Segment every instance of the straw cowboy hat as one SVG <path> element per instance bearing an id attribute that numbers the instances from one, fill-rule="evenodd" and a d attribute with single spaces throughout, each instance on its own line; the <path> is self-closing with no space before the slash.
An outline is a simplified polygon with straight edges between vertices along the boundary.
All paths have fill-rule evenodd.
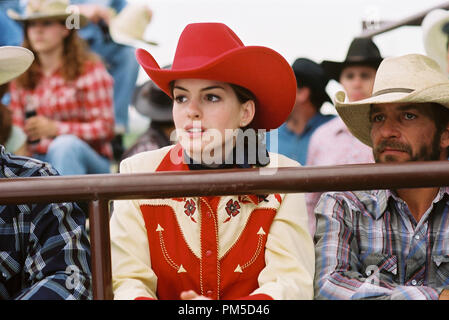
<path id="1" fill-rule="evenodd" d="M 4 46 L 0 48 L 0 85 L 6 83 L 15 78 L 27 70 L 34 60 L 34 56 L 32 52 L 26 48 L 13 46 Z"/>
<path id="2" fill-rule="evenodd" d="M 162 122 L 173 122 L 173 118 L 172 111 L 173 102 L 171 98 L 165 93 L 160 89 L 157 86 L 153 81 L 149 80 L 140 86 L 136 88 L 133 98 L 133 104 L 138 112 L 145 116 L 149 117 L 151 121 Z"/>
<path id="3" fill-rule="evenodd" d="M 213 80 L 235 84 L 250 90 L 256 96 L 256 113 L 251 126 L 255 129 L 263 129 L 270 130 L 278 127 L 286 120 L 294 105 L 296 97 L 296 80 L 292 69 L 288 62 L 276 51 L 262 46 L 245 46 L 235 33 L 228 27 L 221 23 L 196 23 L 187 25 L 180 37 L 171 69 L 161 69 L 153 57 L 146 51 L 142 49 L 137 49 L 136 54 L 137 60 L 152 80 L 166 93 L 171 97 L 170 83 L 177 79 L 196 78 Z"/>
<path id="4" fill-rule="evenodd" d="M 111 37 L 114 42 L 130 46 L 139 47 L 149 45 L 157 45 L 156 42 L 144 39 L 144 34 L 149 23 L 150 23 L 152 16 L 152 12 L 149 7 L 143 4 L 133 3 L 129 3 L 110 21 L 109 30 Z"/>
<path id="5" fill-rule="evenodd" d="M 425 55 L 415 54 L 410 54 L 398 57 L 387 58 L 381 63 L 377 72 L 374 84 L 372 97 L 354 102 L 345 102 L 345 93 L 342 91 L 336 93 L 335 100 L 335 107 L 340 116 L 354 136 L 367 145 L 372 146 L 372 142 L 370 136 L 370 129 L 371 125 L 369 119 L 370 108 L 372 104 L 399 103 L 437 103 L 449 108 L 449 80 L 435 61 Z"/>
<path id="6" fill-rule="evenodd" d="M 343 69 L 348 66 L 353 65 L 363 65 L 372 66 L 376 70 L 383 59 L 378 48 L 374 42 L 370 39 L 364 38 L 355 38 L 351 43 L 344 61 L 340 62 L 324 60 L 321 64 L 329 78 L 334 80 L 339 81 L 340 75 Z"/>
<path id="7" fill-rule="evenodd" d="M 89 21 L 86 16 L 80 14 L 75 11 L 72 12 L 69 6 L 69 1 L 63 0 L 29 0 L 25 9 L 25 13 L 22 15 L 11 9 L 7 11 L 8 16 L 12 19 L 20 22 L 24 22 L 36 20 L 41 20 L 46 19 L 66 21 L 67 18 L 72 17 L 79 17 L 79 26 L 75 26 L 81 28 L 86 25 L 87 25 Z"/>
<path id="8" fill-rule="evenodd" d="M 449 73 L 448 68 L 447 54 L 448 52 L 447 47 L 449 35 L 449 11 L 441 9 L 435 9 L 428 13 L 423 20 L 422 27 L 424 46 L 427 55 L 437 62 L 445 73 Z"/>

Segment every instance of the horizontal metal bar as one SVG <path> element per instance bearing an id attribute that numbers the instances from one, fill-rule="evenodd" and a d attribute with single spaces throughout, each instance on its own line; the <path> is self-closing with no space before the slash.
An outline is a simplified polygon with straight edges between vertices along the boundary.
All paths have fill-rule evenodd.
<path id="1" fill-rule="evenodd" d="M 4 179 L 0 179 L 0 203 L 49 202 L 73 201 L 78 200 L 160 198 L 195 196 L 256 194 L 355 190 L 444 186 L 449 184 L 449 161 L 436 161 L 434 162 L 423 162 L 368 164 L 316 167 L 305 167 L 266 169 L 211 170 L 182 172 L 166 172 L 134 174 L 115 174 L 43 177 Z"/>
<path id="2" fill-rule="evenodd" d="M 383 25 L 378 29 L 370 30 L 366 30 L 361 33 L 357 38 L 371 38 L 377 35 L 396 29 L 403 26 L 420 26 L 423 20 L 428 13 L 433 10 L 438 9 L 442 9 L 449 10 L 449 2 L 446 2 L 415 14 L 403 19 L 393 22 L 387 23 Z"/>

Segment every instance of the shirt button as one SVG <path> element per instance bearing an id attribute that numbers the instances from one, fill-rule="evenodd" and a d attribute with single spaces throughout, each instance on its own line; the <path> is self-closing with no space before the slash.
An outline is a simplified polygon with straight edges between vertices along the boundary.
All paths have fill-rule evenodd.
<path id="1" fill-rule="evenodd" d="M 3 272 L 2 275 L 4 278 L 7 278 L 7 274 Z"/>
<path id="2" fill-rule="evenodd" d="M 206 256 L 209 257 L 212 255 L 212 251 L 211 250 L 207 250 L 206 252 Z"/>
<path id="3" fill-rule="evenodd" d="M 206 296 L 211 297 L 212 297 L 213 293 L 213 291 L 211 290 L 209 290 L 206 292 Z"/>
<path id="4" fill-rule="evenodd" d="M 415 235 L 415 239 L 418 240 L 420 239 L 420 236 L 419 235 Z"/>
<path id="5" fill-rule="evenodd" d="M 411 283 L 414 287 L 415 286 L 417 285 L 417 281 L 416 280 L 412 280 Z"/>

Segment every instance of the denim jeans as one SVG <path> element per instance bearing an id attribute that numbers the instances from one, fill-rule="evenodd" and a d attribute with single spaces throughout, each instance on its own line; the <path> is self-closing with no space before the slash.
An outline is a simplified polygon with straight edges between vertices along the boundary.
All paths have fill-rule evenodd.
<path id="1" fill-rule="evenodd" d="M 20 13 L 21 9 L 18 1 L 10 0 L 0 0 L 0 46 L 20 46 L 23 41 L 23 28 L 20 24 L 13 20 L 9 18 L 6 13 L 8 9 L 12 9 Z"/>
<path id="2" fill-rule="evenodd" d="M 61 135 L 54 139 L 50 145 L 47 154 L 34 154 L 33 157 L 42 161 L 50 163 L 61 175 L 72 175 L 93 174 L 110 173 L 110 160 L 100 155 L 84 141 L 73 135 Z"/>

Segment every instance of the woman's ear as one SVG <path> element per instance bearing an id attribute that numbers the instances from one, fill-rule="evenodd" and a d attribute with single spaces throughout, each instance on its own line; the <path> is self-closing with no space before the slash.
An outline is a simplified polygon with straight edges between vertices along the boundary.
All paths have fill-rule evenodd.
<path id="1" fill-rule="evenodd" d="M 249 100 L 242 104 L 240 123 L 240 127 L 245 127 L 249 124 L 250 124 L 253 119 L 255 115 L 255 104 L 254 100 Z"/>

